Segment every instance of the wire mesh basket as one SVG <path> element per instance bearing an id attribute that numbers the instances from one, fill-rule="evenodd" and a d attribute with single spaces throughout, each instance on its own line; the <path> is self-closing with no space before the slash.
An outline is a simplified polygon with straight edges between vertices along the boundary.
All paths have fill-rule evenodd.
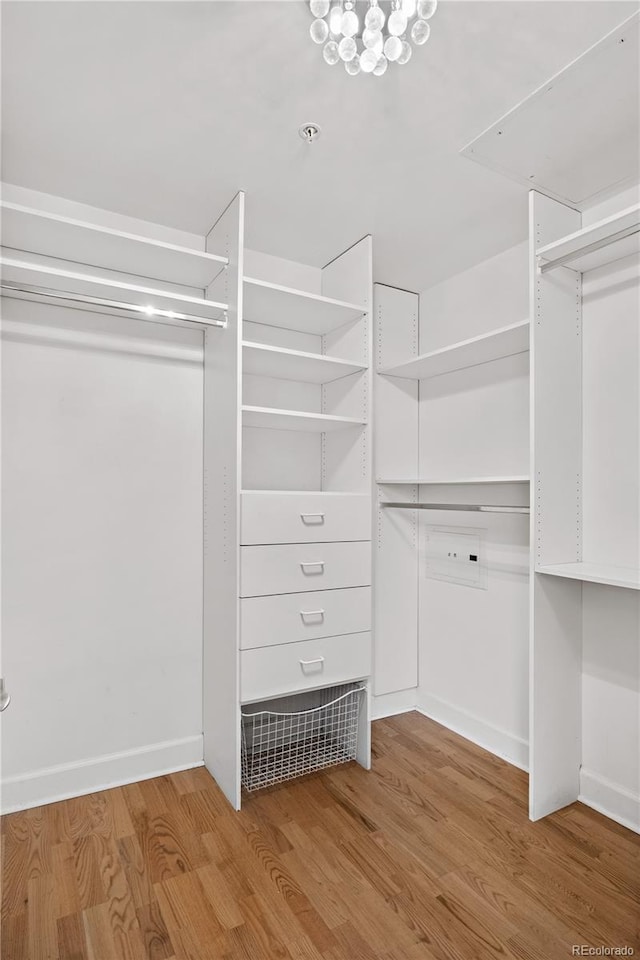
<path id="1" fill-rule="evenodd" d="M 264 703 L 248 705 L 242 708 L 242 785 L 249 792 L 355 759 L 358 745 L 358 724 L 361 700 L 365 689 L 357 684 L 348 684 L 269 701 L 267 710 Z"/>

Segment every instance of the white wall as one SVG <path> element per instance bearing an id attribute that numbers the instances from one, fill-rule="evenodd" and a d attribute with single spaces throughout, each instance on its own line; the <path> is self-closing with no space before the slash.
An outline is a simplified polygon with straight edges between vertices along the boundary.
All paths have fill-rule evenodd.
<path id="1" fill-rule="evenodd" d="M 580 774 L 581 799 L 640 832 L 640 598 L 637 591 L 586 583 L 582 587 L 583 610 L 582 737 L 582 766 Z"/>
<path id="2" fill-rule="evenodd" d="M 431 511 L 421 513 L 421 558 L 419 579 L 419 705 L 427 714 L 520 766 L 527 766 L 528 717 L 528 517 L 524 515 L 496 515 Z M 435 477 L 528 475 L 528 354 L 520 354 L 420 383 L 419 475 Z M 524 243 L 420 294 L 420 353 L 526 319 L 528 312 L 528 250 Z M 483 530 L 486 589 L 428 578 L 425 562 L 425 531 L 431 524 Z M 528 504 L 528 484 L 471 487 L 422 487 L 421 499 L 484 503 Z"/>
<path id="3" fill-rule="evenodd" d="M 6 300 L 3 304 L 3 624 L 2 666 L 13 701 L 2 717 L 2 809 L 17 808 L 197 763 L 202 759 L 202 334 L 26 301 Z"/>

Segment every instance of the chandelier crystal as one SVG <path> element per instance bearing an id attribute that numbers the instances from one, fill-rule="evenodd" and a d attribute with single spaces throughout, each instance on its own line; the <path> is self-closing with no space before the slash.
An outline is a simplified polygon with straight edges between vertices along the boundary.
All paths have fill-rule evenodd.
<path id="1" fill-rule="evenodd" d="M 311 38 L 317 44 L 322 44 L 324 59 L 330 66 L 342 62 L 348 74 L 354 76 L 362 72 L 382 77 L 390 63 L 407 64 L 413 52 L 412 43 L 419 46 L 427 42 L 431 31 L 430 20 L 437 8 L 437 0 L 310 0 L 309 6 L 314 19 L 310 27 Z"/>

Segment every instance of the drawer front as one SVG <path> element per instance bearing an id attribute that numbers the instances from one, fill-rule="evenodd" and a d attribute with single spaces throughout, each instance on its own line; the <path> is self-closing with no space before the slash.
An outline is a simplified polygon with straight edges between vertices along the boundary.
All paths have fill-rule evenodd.
<path id="1" fill-rule="evenodd" d="M 249 493 L 242 493 L 241 530 L 241 544 L 256 544 L 299 543 L 366 540 L 371 539 L 371 498 L 366 495 L 352 495 L 309 493 Z"/>
<path id="2" fill-rule="evenodd" d="M 333 589 L 345 587 L 369 586 L 371 582 L 371 546 L 369 542 L 349 542 L 345 543 L 324 543 L 247 546 L 241 547 L 241 597 L 250 597 Z"/>
<path id="3" fill-rule="evenodd" d="M 249 649 L 290 643 L 308 639 L 367 631 L 371 629 L 371 590 L 368 586 L 357 588 L 319 591 L 250 598 L 241 600 L 241 649 Z"/>
<path id="4" fill-rule="evenodd" d="M 371 635 L 367 632 L 241 651 L 240 655 L 241 671 L 241 701 L 249 702 L 368 677 L 371 669 Z"/>

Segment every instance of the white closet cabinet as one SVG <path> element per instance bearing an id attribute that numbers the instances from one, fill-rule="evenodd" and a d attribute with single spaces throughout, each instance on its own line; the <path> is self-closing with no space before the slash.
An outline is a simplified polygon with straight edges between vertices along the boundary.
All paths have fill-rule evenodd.
<path id="1" fill-rule="evenodd" d="M 230 265 L 214 287 L 234 307 L 224 351 L 205 349 L 205 556 L 204 721 L 205 763 L 235 808 L 241 801 L 242 713 L 250 703 L 252 715 L 287 696 L 288 710 L 306 711 L 319 701 L 307 693 L 361 681 L 365 692 L 361 698 L 357 758 L 366 768 L 370 763 L 368 684 L 371 669 L 371 477 L 370 398 L 372 271 L 370 237 L 366 237 L 320 270 L 266 256 L 248 254 L 245 266 L 240 198 L 211 232 L 212 243 L 219 234 L 231 238 Z"/>

